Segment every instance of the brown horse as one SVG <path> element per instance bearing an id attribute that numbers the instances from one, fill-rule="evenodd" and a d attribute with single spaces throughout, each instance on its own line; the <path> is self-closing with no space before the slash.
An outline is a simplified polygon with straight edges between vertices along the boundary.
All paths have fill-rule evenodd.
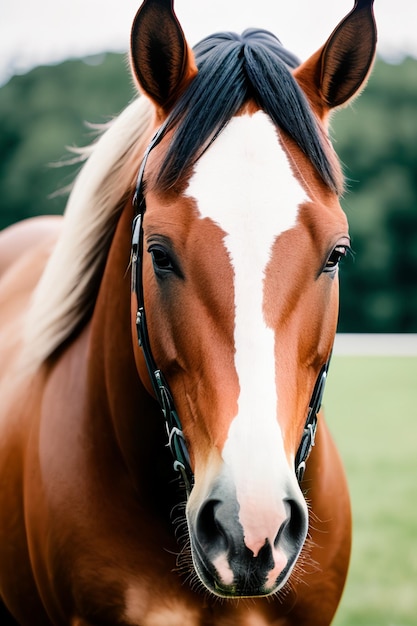
<path id="1" fill-rule="evenodd" d="M 349 248 L 348 226 L 339 204 L 343 178 L 327 134 L 328 113 L 358 93 L 372 65 L 376 39 L 371 0 L 359 0 L 320 50 L 302 65 L 268 31 L 248 30 L 240 36 L 225 32 L 207 38 L 190 51 L 169 0 L 144 0 L 132 29 L 131 65 L 143 94 L 121 114 L 93 147 L 71 195 L 64 218 L 41 218 L 14 226 L 0 235 L 1 404 L 0 411 L 0 587 L 2 624 L 94 626 L 265 626 L 325 626 L 331 622 L 343 589 L 349 560 L 351 525 L 349 499 L 342 466 L 319 407 L 335 332 L 338 308 L 338 264 Z"/>

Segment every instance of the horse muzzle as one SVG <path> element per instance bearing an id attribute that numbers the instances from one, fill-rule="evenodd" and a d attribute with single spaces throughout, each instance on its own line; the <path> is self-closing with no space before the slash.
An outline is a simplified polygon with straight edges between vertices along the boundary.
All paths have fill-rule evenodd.
<path id="1" fill-rule="evenodd" d="M 260 507 L 255 498 L 253 510 L 253 522 L 246 527 L 243 525 L 240 513 L 241 508 L 231 484 L 219 481 L 197 508 L 190 506 L 188 510 L 188 521 L 194 567 L 201 580 L 208 589 L 217 596 L 228 598 L 267 596 L 274 593 L 284 586 L 288 579 L 304 544 L 308 527 L 307 507 L 301 493 L 296 492 L 297 487 L 289 490 L 278 506 L 270 505 L 267 501 Z"/>

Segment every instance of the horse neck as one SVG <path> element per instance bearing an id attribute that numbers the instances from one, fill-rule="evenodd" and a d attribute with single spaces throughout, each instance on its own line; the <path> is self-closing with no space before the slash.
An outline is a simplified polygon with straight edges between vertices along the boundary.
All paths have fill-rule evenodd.
<path id="1" fill-rule="evenodd" d="M 120 461 L 120 467 L 127 471 L 135 490 L 143 495 L 151 496 L 170 484 L 170 459 L 165 447 L 166 437 L 159 406 L 146 390 L 138 374 L 135 362 L 131 326 L 130 259 L 132 212 L 130 203 L 122 213 L 111 246 L 92 320 L 88 380 L 88 407 L 94 422 L 101 421 L 100 430 L 103 438 L 109 440 Z"/>

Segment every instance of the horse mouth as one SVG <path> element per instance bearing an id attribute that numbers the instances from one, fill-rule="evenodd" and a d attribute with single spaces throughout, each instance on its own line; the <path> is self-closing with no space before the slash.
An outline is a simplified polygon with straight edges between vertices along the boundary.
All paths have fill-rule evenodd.
<path id="1" fill-rule="evenodd" d="M 286 584 L 292 570 L 294 563 L 289 561 L 277 577 L 273 577 L 273 581 L 270 580 L 270 565 L 266 565 L 267 560 L 264 553 L 255 557 L 251 551 L 244 546 L 240 555 L 230 556 L 224 555 L 223 561 L 230 564 L 226 575 L 222 575 L 219 570 L 198 545 L 196 541 L 191 541 L 194 568 L 200 580 L 208 591 L 216 596 L 226 599 L 265 597 L 275 594 Z M 271 548 L 266 544 L 263 550 L 266 554 Z"/>

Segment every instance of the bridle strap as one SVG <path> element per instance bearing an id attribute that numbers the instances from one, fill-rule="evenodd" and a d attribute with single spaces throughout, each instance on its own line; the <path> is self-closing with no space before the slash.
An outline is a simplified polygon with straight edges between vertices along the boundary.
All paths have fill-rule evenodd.
<path id="1" fill-rule="evenodd" d="M 323 365 L 318 376 L 309 405 L 307 417 L 300 443 L 295 459 L 295 468 L 297 479 L 301 484 L 306 468 L 306 463 L 312 448 L 315 444 L 315 439 L 318 422 L 318 412 L 320 411 L 327 375 L 330 360 L 324 365 Z"/>
<path id="2" fill-rule="evenodd" d="M 132 226 L 133 233 L 132 238 L 131 260 L 132 268 L 132 292 L 136 293 L 137 303 L 136 326 L 138 342 L 142 349 L 150 380 L 157 400 L 164 416 L 168 442 L 168 446 L 174 459 L 174 469 L 180 473 L 184 482 L 187 493 L 190 493 L 193 482 L 193 475 L 190 460 L 178 414 L 176 410 L 171 392 L 162 372 L 157 366 L 152 353 L 147 326 L 144 301 L 142 267 L 143 253 L 143 219 L 146 209 L 146 204 L 143 192 L 143 179 L 145 168 L 149 154 L 162 138 L 167 127 L 162 126 L 153 137 L 145 152 L 138 175 L 135 193 L 133 199 L 133 204 L 135 211 L 135 215 Z"/>
<path id="3" fill-rule="evenodd" d="M 166 123 L 154 135 L 146 150 L 139 170 L 133 202 L 135 215 L 132 226 L 133 233 L 132 238 L 131 259 L 132 269 L 132 292 L 136 294 L 137 302 L 136 329 L 138 342 L 142 349 L 151 383 L 157 400 L 164 416 L 169 448 L 174 459 L 173 468 L 179 472 L 184 482 L 187 494 L 191 492 L 194 479 L 189 456 L 180 420 L 174 404 L 173 397 L 167 382 L 161 370 L 156 365 L 151 348 L 147 326 L 144 302 L 142 267 L 143 253 L 143 218 L 146 211 L 146 204 L 143 192 L 143 180 L 145 168 L 150 152 L 161 141 L 166 129 Z M 308 413 L 301 440 L 295 459 L 295 470 L 298 481 L 302 481 L 304 474 L 307 460 L 314 445 L 318 419 L 317 415 L 320 410 L 329 363 L 329 360 L 321 369 L 309 405 Z"/>

